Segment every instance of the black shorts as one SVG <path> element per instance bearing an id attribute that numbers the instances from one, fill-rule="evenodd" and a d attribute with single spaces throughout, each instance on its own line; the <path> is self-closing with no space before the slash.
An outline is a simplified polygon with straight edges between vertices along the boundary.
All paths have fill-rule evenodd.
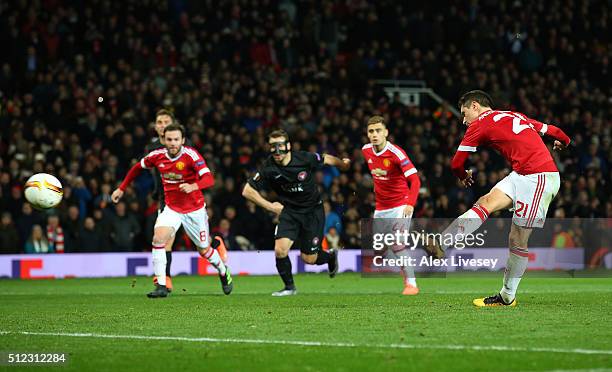
<path id="1" fill-rule="evenodd" d="M 325 215 L 323 206 L 320 205 L 307 212 L 303 213 L 298 212 L 285 208 L 281 213 L 275 234 L 275 239 L 283 238 L 287 238 L 294 241 L 294 247 L 299 248 L 302 253 L 310 255 L 318 253 L 321 248 L 325 223 Z"/>

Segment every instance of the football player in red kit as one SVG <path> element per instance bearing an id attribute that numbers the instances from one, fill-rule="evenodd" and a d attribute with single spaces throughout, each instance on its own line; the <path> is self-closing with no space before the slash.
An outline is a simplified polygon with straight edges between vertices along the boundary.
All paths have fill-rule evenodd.
<path id="1" fill-rule="evenodd" d="M 479 198 L 475 205 L 456 220 L 445 230 L 445 234 L 455 237 L 472 233 L 478 229 L 491 213 L 513 207 L 514 213 L 509 238 L 509 255 L 500 292 L 490 297 L 474 299 L 473 304 L 478 307 L 491 306 L 516 306 L 515 296 L 520 281 L 526 269 L 528 261 L 528 240 L 533 228 L 543 227 L 549 205 L 558 192 L 560 185 L 559 171 L 541 136 L 549 136 L 555 139 L 552 149 L 560 150 L 569 145 L 570 139 L 562 130 L 551 124 L 545 124 L 517 112 L 493 110 L 491 97 L 483 91 L 476 90 L 465 93 L 460 99 L 459 104 L 464 123 L 468 128 L 452 161 L 452 171 L 460 180 L 464 187 L 473 185 L 472 172 L 464 170 L 464 164 L 470 153 L 475 152 L 479 146 L 489 147 L 499 151 L 512 167 L 512 172 L 496 184 L 489 193 Z M 435 256 L 442 256 L 447 247 L 432 246 L 428 247 Z"/>
<path id="2" fill-rule="evenodd" d="M 374 180 L 374 188 L 376 205 L 374 215 L 374 219 L 390 219 L 391 225 L 396 225 L 398 218 L 402 221 L 401 228 L 408 230 L 418 195 L 421 183 L 416 168 L 403 149 L 387 140 L 388 132 L 384 118 L 380 116 L 372 116 L 367 123 L 367 133 L 370 143 L 362 146 L 362 153 Z M 402 273 L 404 277 L 404 295 L 416 295 L 419 291 L 417 286 L 413 267 L 407 265 L 402 267 Z M 403 246 L 393 246 L 387 248 L 387 256 L 394 256 L 401 257 L 408 255 L 408 249 Z M 389 225 L 389 229 L 394 227 Z"/>
<path id="3" fill-rule="evenodd" d="M 158 215 L 155 226 L 152 247 L 154 273 L 158 281 L 157 288 L 147 295 L 151 298 L 165 297 L 169 294 L 166 285 L 166 259 L 165 248 L 166 244 L 174 235 L 181 225 L 197 247 L 201 256 L 209 261 L 218 270 L 224 294 L 230 294 L 233 288 L 233 284 L 230 272 L 221 259 L 220 254 L 210 245 L 208 219 L 204 197 L 199 190 L 214 186 L 214 179 L 202 156 L 193 148 L 184 146 L 185 138 L 185 129 L 179 124 L 170 124 L 164 130 L 164 139 L 165 147 L 152 151 L 132 167 L 119 187 L 113 192 L 112 197 L 113 202 L 117 203 L 123 195 L 125 189 L 140 173 L 144 169 L 156 168 L 161 175 L 164 191 L 164 197 L 166 204 L 162 212 Z"/>

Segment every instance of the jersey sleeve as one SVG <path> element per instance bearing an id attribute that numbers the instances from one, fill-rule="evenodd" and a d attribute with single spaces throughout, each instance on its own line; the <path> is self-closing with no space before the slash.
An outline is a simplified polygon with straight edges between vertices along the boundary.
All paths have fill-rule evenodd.
<path id="1" fill-rule="evenodd" d="M 399 160 L 399 165 L 401 169 L 401 170 L 405 177 L 408 177 L 412 175 L 417 173 L 417 169 L 416 168 L 412 162 L 408 157 L 407 155 L 403 160 Z"/>
<path id="2" fill-rule="evenodd" d="M 541 122 L 537 120 L 529 118 L 528 119 L 527 116 L 525 121 L 533 127 L 535 131 L 543 137 L 546 133 L 548 129 L 548 125 Z"/>
<path id="3" fill-rule="evenodd" d="M 247 183 L 256 190 L 259 191 L 263 190 L 268 188 L 268 184 L 263 172 L 263 167 L 259 169 L 258 169 L 256 173 L 251 177 L 248 179 Z"/>
<path id="4" fill-rule="evenodd" d="M 569 137 L 559 128 L 554 125 L 542 123 L 534 119 L 528 119 L 528 121 L 538 133 L 542 136 L 546 135 L 558 140 L 562 142 L 565 146 L 569 145 L 570 141 L 571 141 Z"/>
<path id="5" fill-rule="evenodd" d="M 394 163 L 399 167 L 404 176 L 404 177 L 408 177 L 412 175 L 417 173 L 417 170 L 412 162 L 403 149 L 394 145 L 391 145 L 390 150 L 395 155 L 393 158 Z"/>
<path id="6" fill-rule="evenodd" d="M 198 175 L 198 178 L 201 178 L 206 174 L 212 173 L 211 172 L 205 161 L 201 155 L 201 154 L 197 153 L 198 157 L 194 162 L 194 169 Z"/>
<path id="7" fill-rule="evenodd" d="M 308 152 L 307 151 L 306 156 L 312 168 L 318 168 L 322 166 L 324 161 L 324 156 L 318 153 L 314 153 Z"/>
<path id="8" fill-rule="evenodd" d="M 155 168 L 155 152 L 153 151 L 148 154 L 140 160 L 140 164 L 143 169 L 150 169 Z"/>
<path id="9" fill-rule="evenodd" d="M 459 146 L 458 151 L 469 152 L 476 152 L 478 146 L 482 144 L 484 140 L 484 136 L 481 127 L 478 122 L 476 122 L 469 126 Z"/>

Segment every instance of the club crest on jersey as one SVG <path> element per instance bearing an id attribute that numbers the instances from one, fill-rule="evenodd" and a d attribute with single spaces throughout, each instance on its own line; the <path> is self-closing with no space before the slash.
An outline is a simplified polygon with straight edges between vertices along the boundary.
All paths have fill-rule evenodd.
<path id="1" fill-rule="evenodd" d="M 318 237 L 314 237 L 312 240 L 312 244 L 315 246 L 318 245 L 319 241 L 319 238 Z"/>
<path id="2" fill-rule="evenodd" d="M 300 172 L 297 176 L 297 178 L 299 181 L 303 181 L 305 180 L 307 176 L 307 172 L 305 171 Z"/>
<path id="3" fill-rule="evenodd" d="M 176 163 L 176 169 L 180 171 L 182 171 L 185 167 L 185 163 L 184 163 L 180 161 Z"/>
<path id="4" fill-rule="evenodd" d="M 387 175 L 387 171 L 379 168 L 375 168 L 377 169 L 373 169 L 371 172 L 373 175 L 378 177 L 385 176 Z"/>
<path id="5" fill-rule="evenodd" d="M 389 159 L 385 159 L 383 160 L 383 164 L 385 167 L 389 167 L 391 165 L 391 161 Z"/>
<path id="6" fill-rule="evenodd" d="M 368 159 L 368 164 L 372 164 L 373 163 L 372 159 Z"/>

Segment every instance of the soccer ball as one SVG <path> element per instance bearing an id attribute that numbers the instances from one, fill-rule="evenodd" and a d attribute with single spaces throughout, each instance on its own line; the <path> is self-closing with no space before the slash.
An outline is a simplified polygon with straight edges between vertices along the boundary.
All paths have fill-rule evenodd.
<path id="1" fill-rule="evenodd" d="M 35 208 L 42 209 L 47 209 L 55 207 L 61 202 L 63 195 L 62 185 L 58 179 L 52 175 L 44 173 L 38 173 L 29 178 L 25 184 L 25 189 L 24 191 L 25 197 Z"/>

